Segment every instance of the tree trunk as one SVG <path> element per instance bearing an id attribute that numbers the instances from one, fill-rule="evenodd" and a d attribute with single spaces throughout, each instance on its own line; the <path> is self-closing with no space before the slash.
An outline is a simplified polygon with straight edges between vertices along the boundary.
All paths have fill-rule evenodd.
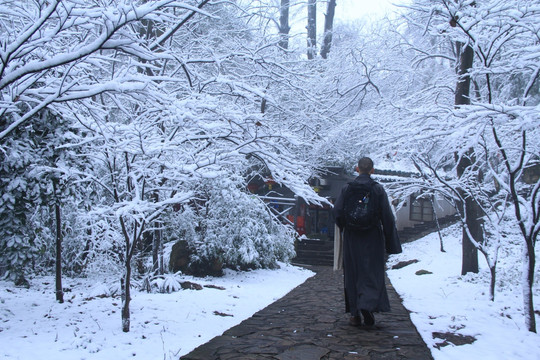
<path id="1" fill-rule="evenodd" d="M 160 258 L 160 254 L 162 257 L 162 246 L 161 227 L 161 223 L 157 219 L 154 223 L 154 229 L 152 233 L 152 270 L 154 274 L 163 275 L 164 271 L 163 267 L 160 265 L 164 262 Z M 159 200 L 159 195 L 156 191 L 152 196 L 153 200 L 157 203 Z"/>
<path id="2" fill-rule="evenodd" d="M 161 230 L 159 230 L 160 232 L 159 236 L 160 236 L 159 256 L 159 273 L 163 275 L 165 273 L 164 258 L 164 249 Z"/>
<path id="3" fill-rule="evenodd" d="M 279 46 L 284 49 L 288 49 L 289 39 L 289 33 L 290 29 L 289 22 L 289 18 L 290 0 L 281 0 L 280 13 L 280 18 L 279 33 L 280 35 Z"/>
<path id="4" fill-rule="evenodd" d="M 496 280 L 496 262 L 492 267 L 490 264 L 490 271 L 491 275 L 490 284 L 490 300 L 493 301 L 495 300 L 495 296 Z"/>
<path id="5" fill-rule="evenodd" d="M 124 276 L 121 280 L 121 288 L 122 308 L 121 312 L 122 324 L 122 332 L 130 332 L 130 307 L 129 309 L 130 301 L 130 289 L 131 269 L 130 260 L 126 260 L 126 267 Z"/>
<path id="6" fill-rule="evenodd" d="M 316 0 L 308 0 L 308 13 L 307 36 L 307 55 L 308 59 L 313 59 L 316 54 Z"/>
<path id="7" fill-rule="evenodd" d="M 444 243 L 441 231 L 441 229 L 437 213 L 436 208 L 434 195 L 433 194 L 430 198 L 434 216 L 438 234 L 440 245 L 440 251 L 442 252 L 446 252 L 444 248 Z"/>
<path id="8" fill-rule="evenodd" d="M 132 236 L 129 235 L 124 218 L 120 216 L 119 219 L 123 236 L 125 241 L 125 272 L 123 278 L 121 278 L 121 288 L 122 308 L 121 312 L 122 324 L 122 332 L 130 332 L 130 309 L 129 307 L 131 298 L 130 294 L 131 276 L 132 269 L 131 264 L 134 252 L 138 245 L 144 232 L 145 224 L 144 222 L 140 225 L 135 222 L 133 225 L 133 229 Z"/>
<path id="9" fill-rule="evenodd" d="M 62 230 L 61 217 L 60 206 L 57 191 L 57 179 L 52 179 L 53 187 L 53 191 L 56 199 L 55 204 L 56 235 L 56 272 L 55 276 L 56 290 L 56 300 L 60 303 L 64 302 L 63 296 L 62 277 Z"/>
<path id="10" fill-rule="evenodd" d="M 524 251 L 526 252 L 524 256 L 526 261 L 525 265 L 526 277 L 526 284 L 523 285 L 524 307 L 526 322 L 529 331 L 536 333 L 536 322 L 534 308 L 533 298 L 534 296 L 532 291 L 534 282 L 535 260 L 535 251 L 532 237 L 527 239 L 527 245 Z"/>
<path id="11" fill-rule="evenodd" d="M 456 87 L 455 96 L 455 105 L 457 106 L 470 104 L 470 86 L 471 80 L 469 72 L 472 67 L 473 63 L 474 52 L 471 46 L 467 45 L 463 50 L 463 44 L 458 44 L 457 48 L 459 52 L 459 62 L 456 69 L 457 73 L 459 77 Z"/>
<path id="12" fill-rule="evenodd" d="M 134 232 L 133 241 L 128 234 L 126 226 L 124 219 L 120 216 L 120 221 L 122 232 L 124 236 L 125 244 L 125 271 L 124 275 L 121 279 L 121 293 L 122 307 L 121 311 L 122 327 L 123 332 L 130 332 L 130 309 L 129 307 L 131 298 L 130 294 L 131 272 L 131 262 L 134 250 L 136 246 L 136 227 Z"/>
<path id="13" fill-rule="evenodd" d="M 464 211 L 466 218 L 466 223 L 470 233 L 474 239 L 479 243 L 481 243 L 483 239 L 483 232 L 481 220 L 481 212 L 478 205 L 470 196 L 465 197 Z M 478 265 L 478 250 L 469 237 L 469 235 L 464 227 L 462 234 L 462 269 L 461 274 L 464 275 L 469 272 L 478 273 L 479 270 Z"/>
<path id="14" fill-rule="evenodd" d="M 472 67 L 474 52 L 471 46 L 457 43 L 457 48 L 459 52 L 459 62 L 456 69 L 459 77 L 456 87 L 455 96 L 455 103 L 456 107 L 470 104 L 470 86 L 471 80 L 469 72 Z M 475 202 L 473 198 L 462 192 L 465 204 L 462 204 L 463 210 L 462 214 L 466 216 L 466 223 L 471 234 L 477 242 L 481 243 L 483 239 L 483 232 L 481 224 L 481 214 L 479 206 Z M 478 273 L 478 253 L 477 249 L 471 241 L 465 229 L 463 229 L 462 242 L 462 275 L 471 272 Z M 469 169 L 473 166 L 473 152 L 470 148 L 459 160 L 457 168 L 457 175 L 460 177 Z"/>
<path id="15" fill-rule="evenodd" d="M 331 46 L 332 39 L 333 23 L 335 14 L 336 0 L 329 0 L 327 7 L 327 11 L 325 15 L 324 33 L 323 38 L 323 43 L 321 47 L 321 52 L 320 52 L 322 59 L 326 59 L 330 50 Z"/>
<path id="16" fill-rule="evenodd" d="M 154 274 L 163 275 L 164 271 L 163 264 L 163 258 L 162 260 L 163 255 L 162 246 L 161 229 L 161 225 L 157 220 L 154 224 L 155 229 L 153 232 L 152 255 L 153 261 L 153 270 Z"/>
<path id="17" fill-rule="evenodd" d="M 130 294 L 131 274 L 131 265 L 132 251 L 130 251 L 130 247 L 136 244 L 130 244 L 129 239 L 126 239 L 125 271 L 124 276 L 121 280 L 121 292 L 122 308 L 121 312 L 122 324 L 122 332 L 130 332 L 130 302 L 131 298 Z"/>

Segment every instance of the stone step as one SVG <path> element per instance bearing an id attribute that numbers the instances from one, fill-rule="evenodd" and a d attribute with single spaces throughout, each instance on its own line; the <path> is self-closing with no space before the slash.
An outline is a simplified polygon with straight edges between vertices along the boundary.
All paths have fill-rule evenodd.
<path id="1" fill-rule="evenodd" d="M 324 246 L 333 245 L 333 239 L 331 240 L 326 240 L 308 239 L 297 240 L 297 244 L 300 244 L 308 246 Z"/>
<path id="2" fill-rule="evenodd" d="M 333 244 L 319 245 L 315 245 L 303 244 L 297 243 L 296 246 L 296 251 L 311 251 L 309 250 L 316 251 L 333 251 L 334 246 Z"/>
<path id="3" fill-rule="evenodd" d="M 293 260 L 294 263 L 309 265 L 318 265 L 333 266 L 333 253 L 334 243 L 330 240 L 317 240 L 305 239 L 296 243 L 296 256 Z"/>
<path id="4" fill-rule="evenodd" d="M 329 266 L 333 265 L 333 254 L 330 256 L 309 256 L 301 255 L 296 257 L 291 261 L 294 263 L 300 263 L 310 265 L 325 265 Z"/>
<path id="5" fill-rule="evenodd" d="M 308 249 L 298 250 L 298 248 L 296 252 L 298 257 L 299 256 L 319 257 L 333 257 L 333 249 L 328 251 L 322 251 L 318 250 Z"/>

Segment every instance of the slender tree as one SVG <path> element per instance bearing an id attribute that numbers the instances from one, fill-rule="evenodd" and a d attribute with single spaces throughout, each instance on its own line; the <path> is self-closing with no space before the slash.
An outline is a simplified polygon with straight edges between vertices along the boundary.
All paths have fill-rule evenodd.
<path id="1" fill-rule="evenodd" d="M 65 302 L 63 298 L 62 275 L 62 222 L 60 201 L 58 191 L 58 179 L 53 178 L 52 183 L 55 201 L 54 200 L 54 205 L 56 229 L 56 260 L 55 272 L 56 296 L 56 300 L 61 303 Z"/>
<path id="2" fill-rule="evenodd" d="M 322 58 L 326 59 L 330 51 L 332 40 L 333 25 L 334 19 L 335 14 L 336 0 L 329 0 L 327 6 L 327 10 L 325 16 L 324 31 L 323 38 L 323 42 L 321 46 L 321 51 L 320 53 Z"/>
<path id="3" fill-rule="evenodd" d="M 315 58 L 317 51 L 316 15 L 317 13 L 317 0 L 308 0 L 307 7 L 307 56 L 310 60 Z"/>
<path id="4" fill-rule="evenodd" d="M 290 29 L 289 22 L 290 0 L 281 0 L 280 8 L 279 27 L 280 40 L 279 41 L 279 46 L 284 49 L 288 49 L 289 43 L 289 35 Z"/>
<path id="5" fill-rule="evenodd" d="M 477 249 L 470 237 L 472 235 L 474 242 L 483 243 L 482 218 L 482 214 L 479 207 L 474 198 L 462 191 L 462 197 L 465 201 L 459 204 L 465 217 L 466 226 L 463 230 L 462 249 L 462 275 L 469 272 L 478 273 L 478 258 Z M 458 55 L 457 68 L 458 79 L 455 92 L 455 107 L 461 107 L 465 105 L 470 105 L 470 90 L 471 78 L 470 74 L 473 64 L 474 52 L 470 44 L 465 44 L 457 42 Z M 457 164 L 456 170 L 459 178 L 466 176 L 475 176 L 475 174 L 467 174 L 473 172 L 477 174 L 480 170 L 474 167 L 475 162 L 473 149 L 469 149 L 463 154 L 456 154 Z"/>

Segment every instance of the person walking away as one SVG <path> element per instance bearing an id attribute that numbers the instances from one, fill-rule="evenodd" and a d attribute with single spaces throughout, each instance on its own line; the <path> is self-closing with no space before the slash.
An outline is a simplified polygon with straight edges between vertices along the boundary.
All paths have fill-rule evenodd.
<path id="1" fill-rule="evenodd" d="M 343 233 L 343 262 L 345 301 L 345 311 L 351 315 L 349 323 L 354 326 L 362 326 L 362 316 L 364 325 L 371 326 L 375 324 L 374 312 L 390 312 L 390 306 L 385 284 L 385 253 L 392 254 L 402 253 L 402 249 L 397 233 L 394 217 L 388 197 L 384 188 L 370 177 L 374 172 L 373 160 L 368 157 L 363 157 L 358 162 L 357 170 L 359 175 L 356 179 L 343 187 L 336 201 L 333 211 L 335 218 L 336 224 Z"/>

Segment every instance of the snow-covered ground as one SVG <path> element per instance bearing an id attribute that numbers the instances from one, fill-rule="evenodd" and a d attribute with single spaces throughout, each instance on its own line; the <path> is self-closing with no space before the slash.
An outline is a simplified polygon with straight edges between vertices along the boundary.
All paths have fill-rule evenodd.
<path id="1" fill-rule="evenodd" d="M 12 287 L 12 283 L 0 281 L 0 359 L 10 359 L 33 360 L 38 359 L 71 360 L 176 359 L 242 321 L 281 297 L 313 275 L 311 271 L 281 263 L 281 270 L 259 270 L 248 272 L 227 272 L 224 277 L 203 279 L 188 277 L 182 279 L 202 285 L 211 285 L 222 288 L 205 287 L 201 290 L 184 290 L 168 294 L 150 293 L 133 291 L 131 306 L 131 331 L 125 334 L 121 329 L 120 298 L 104 296 L 114 284 L 107 284 L 86 279 L 65 280 L 64 286 L 73 290 L 65 293 L 63 304 L 56 303 L 54 293 L 54 280 L 51 276 L 32 279 L 30 289 Z"/>
<path id="2" fill-rule="evenodd" d="M 113 284 L 87 279 L 65 279 L 65 287 L 73 290 L 65 294 L 65 304 L 55 303 L 53 277 L 33 278 L 31 289 L 15 288 L 10 282 L 0 282 L 0 359 L 41 359 L 98 360 L 119 359 L 176 359 L 240 322 L 279 298 L 314 274 L 310 271 L 283 264 L 280 270 L 262 270 L 240 273 L 229 271 L 224 278 L 183 279 L 203 285 L 213 285 L 224 289 L 205 287 L 201 290 L 185 290 L 169 294 L 150 294 L 134 290 L 132 304 L 131 332 L 121 332 L 120 301 L 117 297 L 103 296 Z M 404 246 L 404 253 L 390 257 L 389 266 L 405 260 L 419 260 L 400 269 L 388 271 L 389 276 L 411 314 L 412 319 L 437 360 L 456 359 L 540 359 L 540 335 L 527 332 L 522 311 L 520 246 L 501 247 L 496 298 L 494 302 L 489 301 L 488 290 L 489 278 L 485 265 L 478 275 L 460 276 L 460 229 L 454 226 L 443 230 L 445 253 L 439 252 L 439 239 L 436 233 Z M 454 333 L 476 339 L 471 345 L 436 346 L 444 341 L 433 337 L 432 333 Z M 535 308 L 540 309 L 540 288 L 535 286 Z M 426 270 L 432 274 L 416 275 L 418 270 Z M 520 238 L 506 239 L 520 245 Z"/>
<path id="3" fill-rule="evenodd" d="M 540 335 L 527 331 L 523 313 L 521 244 L 523 240 L 517 236 L 507 237 L 499 250 L 498 277 L 494 303 L 489 300 L 489 272 L 485 259 L 479 254 L 480 273 L 461 276 L 461 227 L 453 226 L 442 231 L 445 252 L 440 252 L 440 241 L 436 232 L 417 241 L 403 245 L 403 254 L 390 256 L 388 268 L 401 261 L 418 260 L 417 262 L 397 270 L 389 270 L 388 275 L 393 285 L 402 298 L 405 307 L 411 311 L 411 319 L 430 348 L 435 360 L 459 359 L 490 360 L 526 359 L 535 360 L 540 359 Z M 475 340 L 471 345 L 460 345 L 436 346 L 445 341 L 440 338 L 434 337 L 432 333 L 447 333 L 461 335 L 463 339 Z M 536 310 L 540 310 L 540 286 L 538 286 L 539 267 L 537 265 L 534 306 Z M 426 270 L 432 274 L 416 275 L 419 270 Z M 540 316 L 536 315 L 537 329 L 540 332 Z"/>

